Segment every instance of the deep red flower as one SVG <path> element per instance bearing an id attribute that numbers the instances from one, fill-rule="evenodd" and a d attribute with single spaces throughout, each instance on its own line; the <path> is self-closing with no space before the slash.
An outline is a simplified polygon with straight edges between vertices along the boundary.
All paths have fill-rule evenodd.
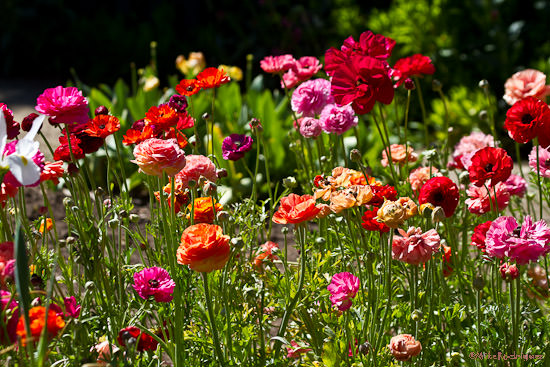
<path id="1" fill-rule="evenodd" d="M 12 111 L 8 108 L 6 104 L 2 103 L 0 103 L 0 111 L 3 112 L 5 119 L 6 122 L 7 136 L 8 139 L 13 139 L 19 135 L 20 129 L 20 125 L 18 122 L 14 121 L 14 116 Z"/>
<path id="2" fill-rule="evenodd" d="M 365 114 L 371 111 L 377 101 L 386 104 L 390 104 L 394 96 L 394 89 L 387 73 L 386 66 L 384 62 L 371 57 L 352 56 L 334 72 L 331 84 L 331 93 L 339 106 L 347 105 L 351 103 L 355 112 L 359 114 Z"/>
<path id="3" fill-rule="evenodd" d="M 129 326 L 119 331 L 117 339 L 118 343 L 123 347 L 127 347 L 127 344 L 131 341 L 132 337 L 136 343 L 137 341 L 137 346 L 136 350 L 141 352 L 149 350 L 153 351 L 157 349 L 158 342 L 149 335 L 143 332 L 138 328 L 134 326 Z"/>
<path id="4" fill-rule="evenodd" d="M 490 185 L 494 186 L 499 182 L 505 182 L 510 176 L 513 165 L 513 160 L 503 148 L 485 147 L 476 152 L 471 159 L 472 163 L 468 169 L 470 180 L 474 185 L 480 187 L 484 185 L 487 180 L 490 180 Z"/>
<path id="5" fill-rule="evenodd" d="M 492 223 L 492 221 L 487 221 L 476 226 L 474 230 L 474 232 L 471 237 L 471 245 L 476 247 L 484 253 L 486 252 L 486 235 Z"/>
<path id="6" fill-rule="evenodd" d="M 363 222 L 361 224 L 364 229 L 370 231 L 378 231 L 382 233 L 389 232 L 390 228 L 385 224 L 376 220 L 377 215 L 378 207 L 374 207 L 370 210 L 367 210 L 361 218 Z"/>
<path id="7" fill-rule="evenodd" d="M 114 116 L 107 115 L 103 114 L 99 114 L 92 119 L 87 122 L 87 128 L 83 131 L 90 136 L 97 137 L 104 139 L 108 136 L 113 134 L 120 129 L 120 123 L 118 119 Z"/>
<path id="8" fill-rule="evenodd" d="M 507 112 L 504 128 L 508 131 L 510 137 L 518 143 L 526 143 L 530 141 L 535 137 L 539 137 L 539 141 L 544 142 L 543 146 L 548 146 L 550 143 L 549 131 L 550 127 L 550 109 L 546 103 L 534 97 L 530 96 L 515 103 Z"/>
<path id="9" fill-rule="evenodd" d="M 458 205 L 460 196 L 458 187 L 452 180 L 444 176 L 434 177 L 430 179 L 421 187 L 418 200 L 420 205 L 430 203 L 436 207 L 438 206 L 442 208 L 446 217 L 451 217 L 454 213 Z"/>
<path id="10" fill-rule="evenodd" d="M 397 198 L 397 193 L 394 187 L 389 185 L 383 185 L 385 186 L 377 185 L 371 185 L 371 188 L 374 195 L 372 199 L 368 203 L 369 205 L 378 206 L 382 205 L 385 199 L 392 201 L 395 201 Z"/>
<path id="11" fill-rule="evenodd" d="M 61 145 L 55 150 L 54 155 L 54 160 L 61 160 L 65 162 L 72 162 L 71 151 L 75 159 L 80 159 L 84 157 L 84 152 L 80 146 L 81 140 L 73 134 L 70 134 L 70 147 L 69 144 L 69 140 L 65 134 L 58 138 Z"/>
<path id="12" fill-rule="evenodd" d="M 230 78 L 224 70 L 213 67 L 209 67 L 204 70 L 198 74 L 196 78 L 199 84 L 203 89 L 214 88 L 218 87 L 229 82 L 230 82 Z"/>
<path id="13" fill-rule="evenodd" d="M 179 130 L 186 129 L 194 127 L 195 121 L 195 120 L 191 115 L 186 112 L 185 112 L 177 114 L 179 115 L 179 119 L 177 123 L 176 128 Z"/>
<path id="14" fill-rule="evenodd" d="M 90 154 L 98 151 L 101 146 L 103 146 L 104 139 L 96 136 L 92 136 L 85 131 L 86 124 L 73 131 L 74 135 L 80 140 L 79 147 L 85 154 Z"/>
<path id="15" fill-rule="evenodd" d="M 200 83 L 195 79 L 184 79 L 180 81 L 180 82 L 175 88 L 178 94 L 185 96 L 191 96 L 199 92 L 202 88 Z"/>
<path id="16" fill-rule="evenodd" d="M 435 73 L 435 68 L 430 58 L 426 56 L 419 54 L 415 54 L 415 55 L 400 59 L 395 63 L 393 72 L 392 77 L 397 81 L 396 86 L 397 87 L 403 83 L 407 78 L 414 76 L 419 76 L 431 74 Z"/>

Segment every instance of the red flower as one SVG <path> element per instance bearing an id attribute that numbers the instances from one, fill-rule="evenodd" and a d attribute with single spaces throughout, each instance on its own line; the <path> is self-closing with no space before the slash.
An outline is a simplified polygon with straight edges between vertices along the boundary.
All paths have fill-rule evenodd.
<path id="1" fill-rule="evenodd" d="M 487 221 L 476 226 L 474 230 L 474 232 L 471 237 L 471 241 L 472 241 L 471 245 L 476 247 L 484 253 L 486 252 L 486 235 L 492 223 L 492 221 Z"/>
<path id="2" fill-rule="evenodd" d="M 254 260 L 254 265 L 258 270 L 262 270 L 264 261 L 273 261 L 278 259 L 277 255 L 274 252 L 278 251 L 279 247 L 277 244 L 271 241 L 268 241 L 261 245 L 257 252 L 257 255 Z"/>
<path id="3" fill-rule="evenodd" d="M 546 103 L 534 97 L 531 96 L 517 102 L 508 110 L 505 122 L 504 127 L 508 132 L 510 137 L 518 143 L 526 143 L 537 137 L 542 141 L 541 144 L 545 147 L 550 144 L 549 130 L 550 126 L 550 109 Z"/>
<path id="4" fill-rule="evenodd" d="M 489 185 L 494 186 L 499 182 L 505 182 L 510 177 L 513 164 L 513 160 L 503 148 L 486 147 L 477 151 L 473 156 L 471 160 L 472 162 L 468 170 L 471 182 L 475 185 L 479 187 L 483 186 L 487 180 L 491 180 Z"/>
<path id="5" fill-rule="evenodd" d="M 179 119 L 176 128 L 179 130 L 191 128 L 193 127 L 195 123 L 195 119 L 190 115 L 186 112 L 182 113 L 179 113 Z"/>
<path id="6" fill-rule="evenodd" d="M 387 185 L 382 186 L 380 185 L 371 185 L 371 188 L 374 195 L 372 199 L 368 202 L 369 205 L 378 206 L 382 205 L 385 199 L 392 201 L 395 201 L 397 198 L 397 193 L 394 187 Z"/>
<path id="7" fill-rule="evenodd" d="M 458 187 L 452 180 L 444 176 L 439 177 L 433 177 L 430 179 L 421 187 L 418 200 L 420 205 L 430 203 L 436 207 L 438 206 L 442 208 L 446 217 L 451 217 L 454 213 L 458 205 L 460 196 Z"/>
<path id="8" fill-rule="evenodd" d="M 127 131 L 125 136 L 123 138 L 123 144 L 126 145 L 137 144 L 154 137 L 153 129 L 149 126 L 144 126 L 141 130 L 133 127 Z"/>
<path id="9" fill-rule="evenodd" d="M 3 113 L 5 118 L 7 133 L 7 139 L 13 139 L 19 135 L 20 129 L 20 124 L 14 120 L 13 112 L 8 108 L 6 104 L 2 103 L 0 103 L 0 113 Z"/>
<path id="10" fill-rule="evenodd" d="M 314 219 L 321 210 L 321 208 L 316 206 L 314 197 L 310 195 L 306 195 L 300 196 L 295 194 L 291 194 L 280 199 L 280 206 L 276 213 L 272 216 L 272 221 L 279 224 L 297 224 Z"/>
<path id="11" fill-rule="evenodd" d="M 334 72 L 331 88 L 331 93 L 339 106 L 347 105 L 351 103 L 355 112 L 359 114 L 365 114 L 371 111 L 376 101 L 386 104 L 390 104 L 394 96 L 394 91 L 392 83 L 387 74 L 386 65 L 383 61 L 370 57 L 352 56 Z"/>
<path id="12" fill-rule="evenodd" d="M 96 116 L 92 119 L 87 122 L 87 128 L 83 132 L 93 137 L 98 137 L 104 139 L 108 136 L 113 134 L 120 129 L 120 123 L 117 117 L 101 114 Z"/>
<path id="13" fill-rule="evenodd" d="M 452 257 L 451 259 L 452 254 L 452 250 L 450 246 L 442 245 L 443 251 L 442 259 L 443 261 L 442 266 L 443 264 L 443 273 L 444 277 L 447 277 L 451 275 L 453 271 L 452 262 Z"/>
<path id="14" fill-rule="evenodd" d="M 400 59 L 396 62 L 394 68 L 392 76 L 397 82 L 396 87 L 400 85 L 408 78 L 414 76 L 419 76 L 423 75 L 432 74 L 435 72 L 435 67 L 434 67 L 430 58 L 426 56 L 419 54 L 415 54 L 415 55 L 408 57 Z"/>
<path id="15" fill-rule="evenodd" d="M 191 96 L 199 92 L 202 88 L 201 84 L 196 80 L 194 79 L 184 79 L 180 81 L 180 82 L 175 88 L 178 94 L 186 96 Z"/>
<path id="16" fill-rule="evenodd" d="M 141 352 L 142 351 L 153 351 L 157 349 L 158 342 L 149 335 L 143 332 L 138 328 L 134 326 L 129 326 L 119 331 L 117 339 L 118 343 L 123 347 L 126 347 L 128 343 L 133 342 L 137 342 L 137 346 L 136 350 Z"/>
<path id="17" fill-rule="evenodd" d="M 215 88 L 227 83 L 231 80 L 230 78 L 223 69 L 219 69 L 214 67 L 209 67 L 204 70 L 198 74 L 196 78 L 200 86 L 205 89 L 211 88 Z"/>
<path id="18" fill-rule="evenodd" d="M 164 104 L 157 106 L 152 106 L 148 111 L 145 116 L 145 120 L 148 125 L 154 125 L 156 131 L 169 129 L 169 127 L 174 126 L 179 122 L 179 113 L 166 104 Z"/>
<path id="19" fill-rule="evenodd" d="M 73 134 L 70 134 L 70 148 L 69 145 L 69 140 L 65 134 L 58 138 L 61 145 L 55 150 L 54 155 L 54 160 L 61 160 L 65 162 L 72 162 L 71 151 L 75 159 L 80 159 L 84 157 L 84 152 L 80 146 L 81 140 Z"/>
<path id="20" fill-rule="evenodd" d="M 364 229 L 368 231 L 378 231 L 382 233 L 389 232 L 390 228 L 385 224 L 376 220 L 377 215 L 378 207 L 374 207 L 370 210 L 367 210 L 362 217 L 363 222 L 361 224 Z"/>

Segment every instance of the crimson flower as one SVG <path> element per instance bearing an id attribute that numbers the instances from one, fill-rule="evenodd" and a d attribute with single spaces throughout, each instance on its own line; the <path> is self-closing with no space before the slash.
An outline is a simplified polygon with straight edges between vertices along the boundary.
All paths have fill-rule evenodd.
<path id="1" fill-rule="evenodd" d="M 468 169 L 470 180 L 474 185 L 480 187 L 484 185 L 487 180 L 491 180 L 489 185 L 494 186 L 499 182 L 503 182 L 508 179 L 512 170 L 513 160 L 503 148 L 487 147 L 479 150 L 475 153 L 471 159 L 472 163 Z"/>
<path id="2" fill-rule="evenodd" d="M 374 207 L 370 210 L 367 210 L 361 218 L 363 222 L 361 224 L 364 229 L 370 231 L 378 231 L 382 233 L 389 232 L 390 228 L 384 223 L 380 222 L 376 220 L 377 215 L 378 207 Z"/>
<path id="3" fill-rule="evenodd" d="M 393 86 L 386 70 L 386 66 L 384 62 L 372 57 L 353 56 L 337 69 L 334 73 L 331 84 L 331 93 L 339 106 L 347 105 L 351 103 L 352 107 L 357 114 L 365 114 L 371 111 L 377 101 L 385 104 L 389 104 L 393 101 L 394 93 Z"/>
<path id="4" fill-rule="evenodd" d="M 400 59 L 395 63 L 393 72 L 392 76 L 397 82 L 396 87 L 400 86 L 407 78 L 414 76 L 419 76 L 423 75 L 432 74 L 435 72 L 435 67 L 434 67 L 430 58 L 426 56 L 419 54 L 415 54 L 415 55 Z"/>
<path id="5" fill-rule="evenodd" d="M 152 337 L 150 335 L 143 332 L 137 327 L 133 326 L 129 326 L 119 331 L 117 338 L 118 343 L 123 347 L 127 347 L 127 344 L 132 344 L 137 342 L 137 351 L 153 351 L 157 349 L 158 342 Z"/>
<path id="6" fill-rule="evenodd" d="M 530 96 L 515 103 L 507 112 L 504 128 L 508 131 L 510 137 L 518 143 L 526 143 L 530 141 L 535 137 L 539 137 L 539 142 L 545 147 L 550 145 L 549 128 L 550 130 L 550 109 L 546 103 L 532 96 Z"/>
<path id="7" fill-rule="evenodd" d="M 372 199 L 368 202 L 369 205 L 378 206 L 382 205 L 385 199 L 392 201 L 395 201 L 397 198 L 397 193 L 394 187 L 387 185 L 382 186 L 380 185 L 371 185 L 371 188 L 374 195 Z"/>
<path id="8" fill-rule="evenodd" d="M 458 205 L 460 196 L 458 187 L 452 180 L 444 176 L 433 177 L 426 182 L 420 189 L 419 198 L 419 205 L 430 203 L 436 207 L 438 206 L 442 208 L 446 217 L 451 217 L 454 213 Z"/>
<path id="9" fill-rule="evenodd" d="M 492 223 L 493 222 L 489 220 L 476 226 L 474 229 L 474 232 L 471 237 L 471 245 L 476 247 L 484 253 L 486 252 L 486 235 Z"/>

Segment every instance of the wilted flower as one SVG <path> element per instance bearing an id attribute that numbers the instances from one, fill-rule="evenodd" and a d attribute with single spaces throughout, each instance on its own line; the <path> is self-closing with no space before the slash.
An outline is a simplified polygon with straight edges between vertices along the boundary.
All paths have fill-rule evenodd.
<path id="1" fill-rule="evenodd" d="M 414 265 L 418 265 L 431 259 L 433 253 L 437 252 L 440 247 L 440 237 L 435 229 L 431 229 L 426 232 L 422 232 L 422 228 L 410 227 L 407 232 L 401 229 L 398 230 L 401 235 L 393 237 L 392 252 L 393 259 L 402 261 Z"/>
<path id="2" fill-rule="evenodd" d="M 245 153 L 251 150 L 253 141 L 252 137 L 246 135 L 236 134 L 231 134 L 223 140 L 222 145 L 222 153 L 223 159 L 228 160 L 236 161 L 244 157 Z"/>
<path id="3" fill-rule="evenodd" d="M 381 207 L 378 210 L 376 219 L 386 225 L 390 228 L 396 228 L 400 226 L 407 218 L 407 213 L 405 208 L 397 201 L 385 200 Z"/>
<path id="4" fill-rule="evenodd" d="M 90 348 L 90 352 L 94 351 L 98 353 L 98 357 L 96 363 L 102 366 L 106 366 L 111 359 L 111 355 L 117 352 L 120 349 L 107 341 L 103 341 Z"/>
<path id="5" fill-rule="evenodd" d="M 152 267 L 150 268 L 146 268 L 139 272 L 134 273 L 134 283 L 133 287 L 141 298 L 146 299 L 153 296 L 156 302 L 170 302 L 173 298 L 172 294 L 175 287 L 175 283 L 168 272 L 164 269 L 159 267 Z"/>
<path id="6" fill-rule="evenodd" d="M 334 307 L 341 311 L 347 311 L 352 305 L 352 299 L 355 298 L 360 286 L 360 279 L 348 272 L 341 272 L 333 275 L 331 282 L 327 287 L 327 288 L 331 294 L 330 299 Z"/>

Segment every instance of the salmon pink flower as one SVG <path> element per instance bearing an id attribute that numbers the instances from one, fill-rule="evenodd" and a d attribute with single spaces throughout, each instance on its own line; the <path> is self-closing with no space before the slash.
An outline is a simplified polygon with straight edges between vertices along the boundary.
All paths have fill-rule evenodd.
<path id="1" fill-rule="evenodd" d="M 397 229 L 402 236 L 396 236 L 393 238 L 392 249 L 392 255 L 393 259 L 402 261 L 412 265 L 418 265 L 427 262 L 432 258 L 432 254 L 440 250 L 440 237 L 434 228 L 422 233 L 422 228 L 410 227 L 407 232 L 401 229 Z"/>
<path id="2" fill-rule="evenodd" d="M 244 157 L 245 153 L 251 150 L 253 141 L 252 137 L 246 135 L 236 134 L 231 134 L 223 140 L 222 145 L 222 155 L 225 160 L 229 160 L 236 161 Z"/>
<path id="3" fill-rule="evenodd" d="M 418 167 L 410 172 L 408 179 L 409 182 L 413 191 L 416 192 L 432 177 L 436 177 L 441 176 L 438 169 L 434 167 Z"/>
<path id="4" fill-rule="evenodd" d="M 439 177 L 433 177 L 426 182 L 420 189 L 418 201 L 420 205 L 430 203 L 436 207 L 440 206 L 443 210 L 446 217 L 451 217 L 454 213 L 458 205 L 460 196 L 458 188 L 456 184 L 452 180 L 444 176 Z"/>
<path id="5" fill-rule="evenodd" d="M 332 133 L 340 135 L 344 133 L 356 125 L 357 127 L 358 119 L 350 105 L 338 106 L 335 104 L 327 104 L 321 112 L 320 121 L 322 130 L 328 133 Z"/>
<path id="6" fill-rule="evenodd" d="M 276 74 L 283 73 L 292 68 L 296 61 L 293 56 L 289 54 L 277 56 L 269 56 L 265 57 L 261 62 L 260 60 L 260 66 L 264 72 L 269 73 Z"/>
<path id="7" fill-rule="evenodd" d="M 479 187 L 483 186 L 487 180 L 490 180 L 490 186 L 495 186 L 497 183 L 506 181 L 509 177 L 511 173 L 513 165 L 513 160 L 503 148 L 486 147 L 479 150 L 472 156 L 472 163 L 468 169 L 470 180 L 473 184 Z"/>
<path id="8" fill-rule="evenodd" d="M 272 221 L 279 224 L 297 224 L 314 219 L 320 211 L 320 208 L 316 206 L 315 199 L 310 195 L 306 195 L 300 196 L 295 194 L 291 194 L 280 199 L 280 205 L 278 210 L 273 215 Z"/>
<path id="9" fill-rule="evenodd" d="M 397 144 L 391 144 L 389 150 L 391 154 L 391 158 L 393 163 L 403 165 L 407 163 L 411 163 L 417 161 L 418 157 L 414 150 L 411 146 L 406 147 L 405 145 Z M 383 167 L 387 167 L 389 165 L 388 150 L 387 148 L 382 151 L 382 158 L 381 163 Z"/>
<path id="10" fill-rule="evenodd" d="M 538 136 L 540 144 L 544 147 L 550 146 L 550 138 L 546 136 L 550 133 L 550 109 L 546 103 L 534 97 L 530 96 L 515 103 L 507 112 L 504 127 L 508 132 L 509 136 L 518 143 L 526 143 Z"/>
<path id="11" fill-rule="evenodd" d="M 230 253 L 229 236 L 223 235 L 223 231 L 220 226 L 211 224 L 201 223 L 190 226 L 183 231 L 181 239 L 180 245 L 177 251 L 177 263 L 184 265 L 188 265 L 191 270 L 202 272 L 209 272 L 223 268 L 228 260 Z"/>
<path id="12" fill-rule="evenodd" d="M 409 334 L 401 334 L 391 338 L 390 343 L 388 346 L 389 349 L 394 358 L 399 361 L 406 361 L 417 355 L 421 352 L 422 348 L 420 342 L 415 340 L 413 336 Z"/>
<path id="13" fill-rule="evenodd" d="M 169 176 L 174 176 L 183 169 L 186 163 L 184 152 L 178 146 L 176 139 L 163 140 L 161 139 L 152 138 L 142 142 L 135 147 L 133 154 L 136 159 L 131 161 L 139 166 L 140 171 L 149 175 L 161 177 L 164 171 Z"/>
<path id="14" fill-rule="evenodd" d="M 471 237 L 471 245 L 476 247 L 484 253 L 486 252 L 486 235 L 492 223 L 492 221 L 487 221 L 478 225 L 474 228 L 474 231 Z"/>
<path id="15" fill-rule="evenodd" d="M 331 294 L 330 299 L 333 307 L 337 308 L 340 311 L 347 311 L 352 305 L 352 299 L 355 298 L 360 286 L 360 279 L 348 272 L 341 272 L 333 275 L 331 282 L 327 287 L 328 290 Z"/>
<path id="16" fill-rule="evenodd" d="M 550 86 L 546 85 L 546 75 L 537 70 L 531 69 L 527 69 L 516 73 L 505 82 L 505 94 L 503 98 L 509 105 L 513 105 L 517 102 L 531 96 L 540 99 L 542 99 L 548 95 L 550 95 Z"/>
<path id="17" fill-rule="evenodd" d="M 469 198 L 465 202 L 470 212 L 474 214 L 481 215 L 487 213 L 491 210 L 496 211 L 498 206 L 498 211 L 504 210 L 509 204 L 510 195 L 505 184 L 503 183 L 497 183 L 496 185 L 490 188 L 489 192 L 486 187 L 478 187 L 474 185 L 470 185 L 466 192 Z M 495 202 L 495 195 L 496 197 L 496 205 Z"/>
<path id="18" fill-rule="evenodd" d="M 96 363 L 101 366 L 107 366 L 109 361 L 110 362 L 112 358 L 111 354 L 115 353 L 120 349 L 107 341 L 103 341 L 95 345 L 96 346 L 91 347 L 90 352 L 94 352 L 94 351 L 98 353 L 98 357 Z"/>
<path id="19" fill-rule="evenodd" d="M 152 267 L 150 268 L 146 268 L 139 272 L 134 273 L 134 283 L 133 287 L 141 298 L 146 299 L 153 297 L 156 302 L 169 302 L 173 299 L 172 295 L 175 287 L 175 283 L 166 270 L 159 267 Z"/>
<path id="20" fill-rule="evenodd" d="M 35 108 L 39 113 L 50 116 L 50 123 L 58 124 L 62 123 L 72 125 L 85 124 L 89 118 L 89 109 L 87 100 L 77 88 L 73 87 L 69 87 L 65 88 L 61 86 L 47 89 L 37 98 L 37 105 Z"/>
<path id="21" fill-rule="evenodd" d="M 415 54 L 415 55 L 403 58 L 398 60 L 395 64 L 393 68 L 392 76 L 396 82 L 396 87 L 400 86 L 406 79 L 415 76 L 432 75 L 435 71 L 435 67 L 434 67 L 430 58 L 426 56 L 419 54 Z"/>
<path id="22" fill-rule="evenodd" d="M 176 182 L 181 182 L 182 188 L 189 188 L 189 181 L 194 180 L 192 181 L 198 182 L 201 176 L 212 182 L 216 182 L 217 180 L 216 167 L 212 161 L 207 157 L 200 155 L 190 155 L 186 157 L 186 164 L 184 168 L 176 174 L 175 178 Z"/>
<path id="23" fill-rule="evenodd" d="M 540 147 L 534 146 L 531 151 L 529 155 L 529 165 L 531 169 L 531 172 L 537 173 L 539 170 L 541 176 L 546 178 L 550 178 L 550 150 Z M 537 162 L 537 148 L 538 150 L 538 165 Z"/>
<path id="24" fill-rule="evenodd" d="M 307 81 L 303 83 L 298 87 L 297 87 L 292 94 L 291 103 L 292 110 L 303 116 L 311 117 L 315 117 L 315 115 L 319 115 L 326 105 L 334 101 L 331 95 L 331 84 L 328 80 L 319 78 Z"/>

